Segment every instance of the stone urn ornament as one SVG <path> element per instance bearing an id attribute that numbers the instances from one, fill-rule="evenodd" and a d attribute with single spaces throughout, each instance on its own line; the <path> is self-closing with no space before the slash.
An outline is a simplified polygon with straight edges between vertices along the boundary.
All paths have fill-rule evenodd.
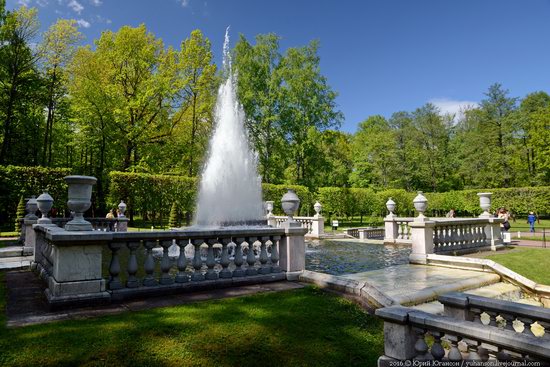
<path id="1" fill-rule="evenodd" d="M 319 215 L 320 217 L 320 213 L 322 209 L 322 206 L 318 200 L 314 205 L 314 209 L 316 213 L 317 218 Z"/>
<path id="2" fill-rule="evenodd" d="M 392 197 L 389 197 L 388 201 L 386 203 L 386 207 L 389 212 L 389 216 L 393 216 L 396 207 L 396 203 L 392 200 Z"/>
<path id="3" fill-rule="evenodd" d="M 483 213 L 479 216 L 482 217 L 491 217 L 490 211 L 491 207 L 491 199 L 492 193 L 485 192 L 483 193 L 479 193 L 477 194 L 479 198 L 480 202 L 480 206 L 483 211 Z"/>
<path id="4" fill-rule="evenodd" d="M 36 197 L 33 195 L 27 202 L 25 207 L 27 212 L 26 216 L 25 214 L 25 219 L 32 220 L 36 220 L 39 218 L 35 215 L 38 209 L 38 203 Z"/>
<path id="5" fill-rule="evenodd" d="M 92 187 L 97 181 L 96 177 L 86 176 L 65 176 L 65 180 L 68 186 L 68 198 L 67 205 L 70 211 L 74 211 L 74 218 L 65 225 L 65 230 L 70 231 L 89 231 L 93 230 L 92 224 L 84 219 L 83 214 L 91 207 L 91 201 Z"/>
<path id="6" fill-rule="evenodd" d="M 121 201 L 118 205 L 118 218 L 125 218 L 125 212 L 127 208 L 126 202 L 125 204 L 123 200 L 121 200 Z"/>
<path id="7" fill-rule="evenodd" d="M 47 216 L 50 211 L 52 208 L 54 200 L 53 199 L 46 190 L 36 199 L 36 200 L 38 208 L 41 213 L 41 218 L 37 220 L 38 224 L 50 224 L 52 223 L 51 219 Z"/>
<path id="8" fill-rule="evenodd" d="M 414 206 L 416 210 L 419 214 L 417 218 L 419 222 L 420 221 L 424 221 L 426 218 L 424 214 L 426 210 L 428 205 L 428 201 L 426 197 L 424 196 L 422 191 L 418 191 L 418 195 L 414 198 L 413 203 Z"/>
<path id="9" fill-rule="evenodd" d="M 267 216 L 272 216 L 273 214 L 272 212 L 274 208 L 274 201 L 266 201 L 265 204 L 265 208 L 267 211 Z"/>
<path id="10" fill-rule="evenodd" d="M 282 206 L 283 211 L 288 215 L 288 222 L 295 222 L 293 217 L 294 213 L 296 213 L 298 209 L 300 204 L 300 198 L 296 195 L 295 191 L 291 189 L 287 189 L 288 191 L 283 196 L 281 200 Z"/>

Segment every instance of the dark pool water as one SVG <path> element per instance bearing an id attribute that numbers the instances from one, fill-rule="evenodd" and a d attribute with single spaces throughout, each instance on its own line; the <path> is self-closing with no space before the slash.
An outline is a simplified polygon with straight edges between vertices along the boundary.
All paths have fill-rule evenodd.
<path id="1" fill-rule="evenodd" d="M 408 263 L 408 257 L 411 251 L 410 246 L 371 244 L 356 242 L 323 240 L 312 242 L 306 242 L 306 269 L 313 271 L 335 275 L 348 274 L 380 269 L 391 266 Z"/>

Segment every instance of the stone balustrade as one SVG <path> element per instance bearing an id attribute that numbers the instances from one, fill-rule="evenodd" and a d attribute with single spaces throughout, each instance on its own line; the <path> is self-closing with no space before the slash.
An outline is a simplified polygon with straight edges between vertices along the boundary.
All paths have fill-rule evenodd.
<path id="1" fill-rule="evenodd" d="M 550 344 L 547 337 L 538 337 L 532 334 L 522 333 L 495 325 L 467 320 L 458 313 L 467 309 L 463 301 L 462 305 L 455 305 L 456 310 L 443 316 L 431 314 L 416 309 L 397 306 L 387 307 L 376 310 L 376 315 L 384 320 L 384 355 L 379 358 L 378 367 L 396 365 L 394 361 L 428 361 L 432 360 L 454 362 L 468 361 L 487 362 L 505 361 L 510 362 L 537 362 L 537 366 L 548 366 L 546 361 L 550 361 Z M 485 299 L 482 304 L 488 309 L 502 309 L 504 313 L 516 319 L 521 319 L 523 314 L 513 302 Z M 486 306 L 494 302 L 493 307 Z M 413 363 L 409 365 L 422 365 Z M 459 297 L 456 303 L 460 303 Z"/>
<path id="2" fill-rule="evenodd" d="M 491 225 L 491 220 L 483 218 L 457 218 L 455 219 L 443 219 L 435 220 L 435 225 L 433 231 L 433 242 L 434 248 L 433 253 L 440 254 L 459 254 L 473 252 L 483 249 L 491 249 L 491 244 L 487 241 L 491 231 L 485 231 L 486 227 Z"/>
<path id="3" fill-rule="evenodd" d="M 93 230 L 97 231 L 112 232 L 126 232 L 129 219 L 125 217 L 119 218 L 102 218 L 104 217 L 92 218 L 83 218 L 92 224 Z M 63 229 L 67 223 L 73 218 L 51 218 L 53 224 L 55 224 Z"/>
<path id="4" fill-rule="evenodd" d="M 413 248 L 413 255 L 418 253 L 420 257 L 426 254 L 453 254 L 458 255 L 487 250 L 496 250 L 503 246 L 500 230 L 500 224 L 504 220 L 491 217 L 469 218 L 424 218 L 419 221 L 414 218 L 402 218 L 388 215 L 385 219 L 385 230 L 384 243 L 389 244 L 411 244 Z"/>
<path id="5" fill-rule="evenodd" d="M 307 230 L 306 236 L 310 238 L 317 239 L 322 237 L 324 233 L 324 216 L 316 215 L 312 217 L 293 217 L 295 221 L 299 223 L 301 227 Z M 275 227 L 280 227 L 287 221 L 288 217 L 287 216 L 283 216 L 267 215 L 268 225 Z"/>
<path id="6" fill-rule="evenodd" d="M 129 218 L 124 217 L 110 219 L 108 218 L 84 218 L 92 224 L 94 231 L 113 232 L 126 232 L 127 230 Z M 30 219 L 24 218 L 21 230 L 22 234 L 20 238 L 24 246 L 23 250 L 24 254 L 29 255 L 33 253 L 35 245 L 35 232 L 33 229 L 33 225 L 37 224 L 37 219 Z M 51 218 L 51 223 L 60 228 L 64 228 L 66 223 L 67 223 L 73 218 Z"/>
<path id="7" fill-rule="evenodd" d="M 384 228 L 364 227 L 366 228 L 349 228 L 344 230 L 344 233 L 352 237 L 364 240 L 369 239 L 384 239 L 385 232 Z"/>
<path id="8" fill-rule="evenodd" d="M 391 215 L 384 218 L 385 226 L 384 242 L 390 244 L 411 244 L 411 233 L 409 223 L 415 219 L 412 217 L 409 218 L 405 217 L 399 217 Z"/>
<path id="9" fill-rule="evenodd" d="M 508 330 L 544 340 L 550 342 L 550 309 L 546 308 L 479 296 L 453 292 L 440 296 L 439 300 L 444 306 L 444 315 L 466 321 L 470 321 L 487 326 L 492 326 L 504 330 Z"/>
<path id="10" fill-rule="evenodd" d="M 34 260 L 31 267 L 47 282 L 46 296 L 51 307 L 116 301 L 128 298 L 266 282 L 293 278 L 305 268 L 305 248 L 304 235 L 306 231 L 295 223 L 286 222 L 282 228 L 258 228 L 242 229 L 147 231 L 141 232 L 67 231 L 54 224 L 37 224 L 33 227 L 36 235 Z"/>

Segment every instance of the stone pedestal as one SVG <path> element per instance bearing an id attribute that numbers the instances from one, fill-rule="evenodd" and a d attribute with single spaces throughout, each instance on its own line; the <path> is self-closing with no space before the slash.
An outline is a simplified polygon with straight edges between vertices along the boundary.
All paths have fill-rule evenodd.
<path id="1" fill-rule="evenodd" d="M 119 217 L 117 220 L 117 226 L 116 231 L 119 232 L 127 232 L 129 219 L 125 217 L 121 218 Z"/>
<path id="2" fill-rule="evenodd" d="M 270 213 L 270 214 L 267 215 L 267 225 L 271 227 L 276 228 L 277 226 L 277 222 L 274 215 Z"/>
<path id="3" fill-rule="evenodd" d="M 491 248 L 491 250 L 495 251 L 504 247 L 503 241 L 501 237 L 501 229 L 500 224 L 504 221 L 500 218 L 488 217 L 489 224 L 485 228 L 486 239 L 487 243 Z"/>
<path id="4" fill-rule="evenodd" d="M 311 236 L 316 238 L 320 238 L 324 233 L 324 217 L 318 214 L 315 214 L 312 220 L 312 227 Z"/>
<path id="5" fill-rule="evenodd" d="M 395 243 L 397 238 L 398 238 L 398 234 L 399 226 L 397 221 L 395 220 L 396 216 L 393 214 L 388 214 L 384 219 L 384 225 L 385 229 L 384 242 L 391 243 Z"/>
<path id="6" fill-rule="evenodd" d="M 307 229 L 301 228 L 299 222 L 286 222 L 281 225 L 285 230 L 285 236 L 279 241 L 279 254 L 280 258 L 279 263 L 281 269 L 287 273 L 300 272 L 305 270 L 305 243 L 304 236 L 307 232 Z"/>
<path id="7" fill-rule="evenodd" d="M 54 225 L 49 226 L 35 225 L 36 239 L 35 263 L 34 268 L 40 271 L 41 276 L 46 279 L 48 286 L 46 293 L 50 306 L 86 303 L 109 300 L 110 296 L 106 289 L 105 281 L 102 276 L 102 250 L 108 241 L 112 240 L 112 233 L 99 231 L 67 231 Z"/>
<path id="8" fill-rule="evenodd" d="M 38 219 L 24 219 L 23 224 L 22 230 L 25 234 L 25 239 L 23 245 L 23 255 L 29 255 L 34 253 L 36 239 L 36 235 L 32 225 L 37 224 Z"/>
<path id="9" fill-rule="evenodd" d="M 103 245 L 56 246 L 54 244 L 52 256 L 53 264 L 52 275 L 48 280 L 48 287 L 53 298 L 58 297 L 64 297 L 78 295 L 87 295 L 105 292 L 105 281 L 102 277 L 102 272 L 101 265 Z"/>
<path id="10" fill-rule="evenodd" d="M 409 257 L 410 263 L 423 264 L 427 264 L 426 255 L 433 253 L 434 244 L 433 243 L 433 232 L 436 223 L 428 220 L 422 221 L 414 221 L 409 223 L 411 230 L 412 248 L 412 252 Z"/>
<path id="11" fill-rule="evenodd" d="M 408 309 L 399 306 L 394 307 L 387 307 L 376 310 L 375 314 L 384 320 L 384 353 L 386 358 L 398 360 L 398 361 L 409 360 L 416 356 L 416 352 L 414 347 L 417 337 L 412 327 L 407 324 L 408 318 Z"/>

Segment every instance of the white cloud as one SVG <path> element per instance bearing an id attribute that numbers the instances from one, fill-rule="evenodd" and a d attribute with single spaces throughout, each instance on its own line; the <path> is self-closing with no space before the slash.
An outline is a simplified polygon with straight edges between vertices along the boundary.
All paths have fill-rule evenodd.
<path id="1" fill-rule="evenodd" d="M 79 14 L 79 16 L 84 8 L 79 2 L 75 0 L 71 0 L 67 5 L 69 7 L 75 12 Z"/>
<path id="2" fill-rule="evenodd" d="M 102 5 L 103 2 L 100 0 L 90 0 L 91 4 L 95 6 L 99 6 Z"/>
<path id="3" fill-rule="evenodd" d="M 85 28 L 89 28 L 91 26 L 90 22 L 87 21 L 81 18 L 82 19 L 78 19 L 76 22 L 79 26 Z"/>
<path id="4" fill-rule="evenodd" d="M 111 24 L 112 22 L 112 20 L 108 18 L 106 18 L 100 15 L 96 15 L 94 21 L 96 23 L 100 23 Z"/>
<path id="5" fill-rule="evenodd" d="M 187 7 L 189 5 L 190 1 L 191 0 L 180 0 L 182 7 Z"/>
<path id="6" fill-rule="evenodd" d="M 447 98 L 435 98 L 428 101 L 434 105 L 440 110 L 442 115 L 454 115 L 454 120 L 457 121 L 463 116 L 463 112 L 468 109 L 478 107 L 478 103 L 474 101 L 460 100 L 455 100 Z"/>
<path id="7" fill-rule="evenodd" d="M 28 7 L 31 2 L 31 0 L 18 0 L 18 5 Z"/>
<path id="8" fill-rule="evenodd" d="M 47 6 L 49 2 L 47 1 L 49 0 L 37 0 L 37 4 L 41 7 L 43 7 Z"/>

